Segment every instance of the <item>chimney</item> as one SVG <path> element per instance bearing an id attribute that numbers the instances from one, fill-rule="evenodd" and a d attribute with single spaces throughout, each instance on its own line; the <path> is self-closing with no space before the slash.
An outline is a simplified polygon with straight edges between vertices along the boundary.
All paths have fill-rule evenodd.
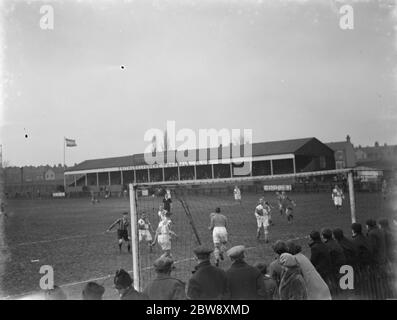
<path id="1" fill-rule="evenodd" d="M 350 135 L 348 135 L 346 136 L 346 140 L 349 144 L 351 141 Z"/>
<path id="2" fill-rule="evenodd" d="M 379 147 L 379 142 L 376 141 L 374 145 L 375 147 Z"/>

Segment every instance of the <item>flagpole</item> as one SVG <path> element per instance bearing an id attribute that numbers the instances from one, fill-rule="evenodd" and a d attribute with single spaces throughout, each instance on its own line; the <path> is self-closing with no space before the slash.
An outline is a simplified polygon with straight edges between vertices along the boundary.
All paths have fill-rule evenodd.
<path id="1" fill-rule="evenodd" d="M 65 164 L 66 166 L 65 159 L 65 149 L 66 137 L 64 137 L 63 140 L 63 165 L 64 175 L 63 173 L 64 179 L 64 186 L 65 198 L 66 196 L 66 181 L 65 168 L 66 170 Z"/>

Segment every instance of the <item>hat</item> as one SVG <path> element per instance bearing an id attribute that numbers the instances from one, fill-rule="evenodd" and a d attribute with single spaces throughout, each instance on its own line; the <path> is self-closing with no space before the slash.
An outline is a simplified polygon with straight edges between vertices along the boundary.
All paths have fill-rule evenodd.
<path id="1" fill-rule="evenodd" d="M 170 270 L 174 262 L 172 259 L 167 256 L 163 255 L 160 258 L 156 259 L 153 265 L 155 269 L 155 271 L 160 272 L 166 272 Z"/>
<path id="2" fill-rule="evenodd" d="M 331 230 L 328 228 L 323 228 L 321 231 L 322 236 L 326 239 L 328 240 L 332 238 L 332 230 Z"/>
<path id="3" fill-rule="evenodd" d="M 124 269 L 119 269 L 121 270 L 117 270 L 114 278 L 114 282 L 116 289 L 121 289 L 128 288 L 133 282 L 130 276 Z"/>
<path id="4" fill-rule="evenodd" d="M 377 226 L 375 225 L 377 225 L 375 220 L 373 219 L 369 219 L 366 221 L 366 225 L 373 228 Z"/>
<path id="5" fill-rule="evenodd" d="M 45 296 L 45 300 L 67 300 L 67 297 L 64 291 L 59 287 L 55 285 L 54 286 L 52 289 L 46 290 L 44 294 Z"/>
<path id="6" fill-rule="evenodd" d="M 288 249 L 285 241 L 279 240 L 277 240 L 272 247 L 274 252 L 279 255 L 281 255 L 283 253 L 288 252 Z"/>
<path id="7" fill-rule="evenodd" d="M 294 241 L 292 240 L 288 240 L 286 243 L 288 249 L 288 253 L 294 255 L 301 252 L 302 249 L 301 246 Z"/>
<path id="8" fill-rule="evenodd" d="M 267 270 L 267 264 L 263 262 L 258 262 L 254 264 L 254 267 L 258 269 L 262 274 L 266 274 Z"/>
<path id="9" fill-rule="evenodd" d="M 94 282 L 88 282 L 84 288 L 82 293 L 84 301 L 85 300 L 101 300 L 103 295 L 105 291 L 105 288 L 102 286 Z"/>
<path id="10" fill-rule="evenodd" d="M 193 250 L 195 255 L 198 256 L 209 256 L 213 251 L 213 249 L 211 249 L 205 246 L 201 245 L 200 245 Z"/>
<path id="11" fill-rule="evenodd" d="M 310 237 L 313 241 L 317 241 L 319 240 L 321 241 L 320 233 L 317 231 L 312 231 L 309 236 L 310 236 Z"/>
<path id="12" fill-rule="evenodd" d="M 279 260 L 281 265 L 285 267 L 292 267 L 297 266 L 297 262 L 295 257 L 292 255 L 288 253 L 284 253 L 280 256 Z"/>
<path id="13" fill-rule="evenodd" d="M 343 230 L 339 228 L 337 228 L 333 230 L 333 235 L 336 240 L 340 240 L 344 237 Z"/>
<path id="14" fill-rule="evenodd" d="M 227 251 L 227 255 L 231 258 L 237 258 L 241 256 L 244 252 L 245 250 L 245 246 L 241 245 L 238 245 L 233 247 Z"/>
<path id="15" fill-rule="evenodd" d="M 362 225 L 359 223 L 352 223 L 351 227 L 352 231 L 353 231 L 357 234 L 361 234 L 362 232 Z"/>

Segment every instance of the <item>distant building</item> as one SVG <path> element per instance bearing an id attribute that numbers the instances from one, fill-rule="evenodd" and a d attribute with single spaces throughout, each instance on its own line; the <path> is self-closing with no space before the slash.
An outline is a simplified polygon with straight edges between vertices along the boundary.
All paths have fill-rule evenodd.
<path id="1" fill-rule="evenodd" d="M 355 148 L 355 152 L 357 160 L 357 165 L 382 170 L 384 171 L 385 177 L 393 177 L 397 178 L 397 145 L 389 145 L 385 144 L 381 145 L 376 141 L 373 146 L 367 146 L 365 147 L 359 146 Z"/>
<path id="2" fill-rule="evenodd" d="M 326 143 L 327 146 L 331 148 L 334 152 L 335 164 L 335 168 L 337 169 L 352 168 L 356 167 L 356 156 L 353 144 L 351 143 L 351 139 L 348 134 L 345 141 L 335 142 Z"/>
<path id="3" fill-rule="evenodd" d="M 45 171 L 44 175 L 44 179 L 47 181 L 51 181 L 55 180 L 55 174 L 54 170 L 50 168 L 46 171 Z"/>
<path id="4" fill-rule="evenodd" d="M 40 166 L 6 167 L 4 170 L 5 192 L 12 196 L 24 196 L 35 195 L 39 192 L 42 196 L 49 195 L 57 190 L 61 186 L 63 186 L 64 172 L 65 168 L 61 165 L 50 167 L 52 166 L 47 165 L 45 166 Z"/>

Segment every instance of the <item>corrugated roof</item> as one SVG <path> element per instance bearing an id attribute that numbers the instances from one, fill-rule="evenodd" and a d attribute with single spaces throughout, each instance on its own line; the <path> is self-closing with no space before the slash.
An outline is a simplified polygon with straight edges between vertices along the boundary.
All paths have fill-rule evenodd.
<path id="1" fill-rule="evenodd" d="M 143 153 L 127 156 L 107 158 L 88 160 L 84 161 L 77 165 L 66 170 L 67 171 L 78 171 L 98 169 L 123 167 L 143 165 L 146 164 Z M 294 153 L 303 146 L 314 138 L 305 138 L 301 139 L 296 139 L 277 141 L 254 143 L 252 145 L 252 156 L 256 157 L 259 156 L 278 155 Z M 213 153 L 218 155 L 215 158 L 221 158 L 222 154 L 221 148 L 212 148 L 214 149 L 208 149 L 207 154 L 207 159 L 214 159 L 210 151 L 219 150 Z M 196 150 L 197 160 L 200 150 L 200 149 Z M 205 154 L 205 149 L 201 149 L 202 150 Z M 224 146 L 222 149 L 227 149 Z"/>
<path id="2" fill-rule="evenodd" d="M 86 160 L 78 164 L 77 165 L 66 169 L 66 171 L 73 171 L 88 170 L 97 169 L 112 168 L 117 167 L 132 166 L 133 164 L 133 156 L 120 156 L 122 157 L 118 157 L 106 158 L 98 159 Z"/>
<path id="3" fill-rule="evenodd" d="M 330 142 L 325 144 L 330 148 L 335 151 L 347 149 L 346 148 L 353 145 L 350 142 L 346 141 L 342 141 L 338 142 Z"/>

